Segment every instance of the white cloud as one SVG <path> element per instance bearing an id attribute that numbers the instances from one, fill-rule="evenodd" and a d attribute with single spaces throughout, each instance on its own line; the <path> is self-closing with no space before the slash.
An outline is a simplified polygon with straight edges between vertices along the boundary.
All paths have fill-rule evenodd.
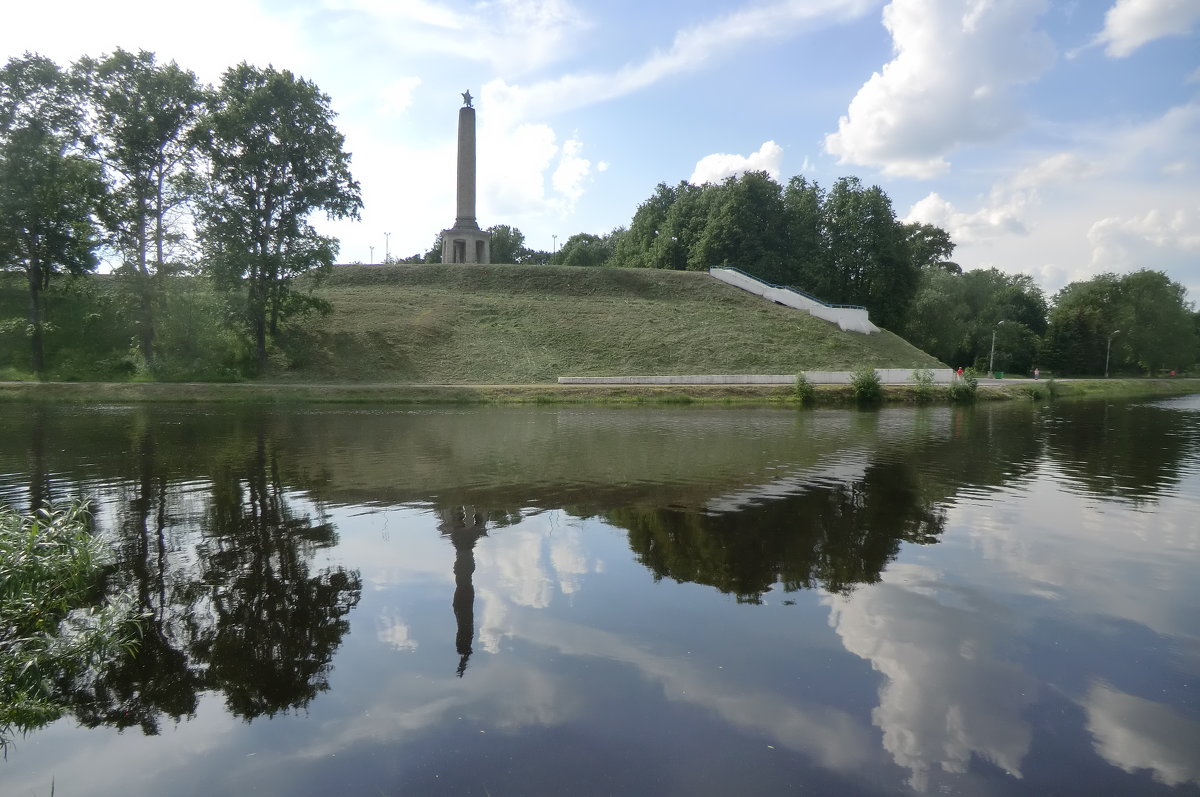
<path id="1" fill-rule="evenodd" d="M 510 84 L 500 77 L 484 87 L 517 118 L 532 118 L 603 102 L 640 90 L 668 77 L 702 68 L 751 42 L 788 36 L 807 26 L 857 18 L 876 5 L 877 0 L 784 0 L 770 4 L 743 9 L 678 32 L 669 48 L 613 71 L 566 74 L 556 79 L 524 86 Z"/>
<path id="2" fill-rule="evenodd" d="M 1129 56 L 1143 45 L 1156 39 L 1172 35 L 1186 35 L 1200 19 L 1200 4 L 1192 0 L 1118 0 L 1106 14 L 1104 28 L 1093 43 L 1105 45 L 1105 53 L 1111 57 L 1120 58 Z"/>
<path id="3" fill-rule="evenodd" d="M 573 208 L 574 203 L 582 196 L 586 182 L 591 173 L 591 161 L 579 156 L 583 145 L 578 139 L 572 138 L 564 142 L 560 154 L 558 164 L 553 173 L 551 180 L 553 187 L 567 202 L 567 207 Z"/>
<path id="4" fill-rule="evenodd" d="M 988 203 L 978 210 L 970 213 L 957 210 L 954 205 L 934 191 L 913 205 L 903 219 L 905 223 L 922 222 L 940 227 L 949 233 L 957 245 L 966 244 L 1007 235 L 1026 235 L 1028 230 L 1024 222 L 1025 212 L 1029 202 L 1028 194 L 1020 192 L 1005 196 L 994 192 Z"/>
<path id="5" fill-rule="evenodd" d="M 1155 779 L 1169 786 L 1176 786 L 1190 782 L 1200 784 L 1200 724 L 1185 718 L 1168 706 L 1121 692 L 1105 684 L 1094 682 L 1087 696 L 1081 703 L 1087 713 L 1087 729 L 1093 735 L 1096 752 L 1110 763 L 1129 773 L 1144 769 L 1150 770 Z"/>
<path id="6" fill-rule="evenodd" d="M 62 2 L 8 4 L 5 9 L 5 24 L 0 27 L 0 52 L 20 53 L 26 50 L 38 52 L 65 65 L 85 55 L 99 56 L 119 48 L 134 51 L 144 49 L 155 52 L 161 62 L 177 61 L 182 67 L 195 71 L 203 81 L 215 82 L 226 69 L 242 61 L 263 66 L 271 63 L 303 74 L 310 63 L 302 46 L 297 15 L 270 15 L 258 3 L 239 0 L 211 0 L 199 14 L 185 7 L 167 5 L 151 0 L 126 0 L 116 4 L 66 0 Z"/>
<path id="7" fill-rule="evenodd" d="M 1093 248 L 1091 263 L 1096 270 L 1124 271 L 1139 268 L 1152 268 L 1162 270 L 1196 261 L 1200 255 L 1200 203 L 1194 207 L 1171 210 L 1151 209 L 1144 214 L 1130 217 L 1110 217 L 1099 220 L 1089 229 L 1088 239 Z"/>
<path id="8" fill-rule="evenodd" d="M 950 168 L 946 156 L 957 147 L 993 140 L 1017 127 L 1021 120 L 1012 98 L 1014 88 L 1038 78 L 1050 65 L 1055 51 L 1047 35 L 1036 29 L 1036 21 L 1046 5 L 1042 0 L 1012 0 L 1002 3 L 974 0 L 965 4 L 959 0 L 894 0 L 883 11 L 884 24 L 892 34 L 896 56 L 862 86 L 838 124 L 838 132 L 827 135 L 824 147 L 842 163 L 878 166 L 888 175 L 929 178 Z"/>
<path id="9" fill-rule="evenodd" d="M 689 180 L 693 185 L 701 185 L 707 183 L 718 183 L 728 177 L 739 175 L 748 171 L 765 171 L 774 179 L 779 180 L 783 149 L 771 139 L 762 144 L 758 151 L 746 156 L 732 154 L 718 153 L 707 155 L 698 162 Z"/>
<path id="10" fill-rule="evenodd" d="M 495 0 L 473 4 L 460 2 L 436 3 L 420 0 L 389 2 L 385 0 L 322 0 L 320 11 L 312 15 L 315 35 L 326 39 L 332 26 L 338 30 L 341 38 L 353 41 L 378 41 L 380 50 L 391 50 L 411 55 L 443 55 L 474 62 L 482 62 L 510 74 L 538 69 L 561 58 L 578 32 L 587 28 L 589 23 L 585 15 L 567 0 Z"/>
<path id="11" fill-rule="evenodd" d="M 422 81 L 420 77 L 404 77 L 393 81 L 385 86 L 380 92 L 380 99 L 384 115 L 391 116 L 396 116 L 401 114 L 411 106 L 415 90 L 421 85 Z"/>

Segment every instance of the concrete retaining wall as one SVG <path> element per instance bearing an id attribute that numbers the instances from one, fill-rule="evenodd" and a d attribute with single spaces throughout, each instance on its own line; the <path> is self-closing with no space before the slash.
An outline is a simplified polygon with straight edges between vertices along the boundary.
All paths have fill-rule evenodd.
<path id="1" fill-rule="evenodd" d="M 689 375 L 685 376 L 624 376 L 602 377 L 559 377 L 557 381 L 561 384 L 633 385 L 712 385 L 727 384 L 790 385 L 795 383 L 796 375 Z M 804 371 L 805 377 L 811 384 L 851 384 L 851 371 Z M 883 384 L 913 384 L 914 369 L 875 369 Z M 954 372 L 950 369 L 931 369 L 936 384 L 948 384 L 953 380 Z"/>
<path id="2" fill-rule="evenodd" d="M 881 331 L 869 320 L 868 311 L 863 308 L 839 307 L 828 305 L 791 289 L 774 286 L 732 269 L 720 268 L 713 268 L 708 271 L 713 277 L 726 283 L 785 306 L 807 311 L 814 316 L 838 325 L 842 330 L 868 334 Z"/>

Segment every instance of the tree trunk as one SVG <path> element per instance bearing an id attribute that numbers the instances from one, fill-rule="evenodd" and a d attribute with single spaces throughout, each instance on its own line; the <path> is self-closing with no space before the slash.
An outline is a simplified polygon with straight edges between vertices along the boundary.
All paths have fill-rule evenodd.
<path id="1" fill-rule="evenodd" d="M 40 268 L 34 264 L 29 271 L 29 288 L 30 292 L 29 311 L 29 320 L 31 343 L 31 364 L 33 372 L 40 377 L 44 369 L 44 356 L 41 295 L 41 283 Z"/>

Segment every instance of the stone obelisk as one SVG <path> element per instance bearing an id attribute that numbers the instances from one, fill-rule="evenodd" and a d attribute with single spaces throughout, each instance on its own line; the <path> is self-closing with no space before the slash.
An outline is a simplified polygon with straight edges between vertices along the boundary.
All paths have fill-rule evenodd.
<path id="1" fill-rule="evenodd" d="M 454 227 L 442 231 L 442 263 L 490 263 L 490 233 L 480 229 L 475 216 L 476 158 L 476 135 L 475 110 L 471 103 L 473 98 L 468 90 L 462 94 L 464 105 L 460 108 L 458 123 L 457 190 L 457 211 Z"/>

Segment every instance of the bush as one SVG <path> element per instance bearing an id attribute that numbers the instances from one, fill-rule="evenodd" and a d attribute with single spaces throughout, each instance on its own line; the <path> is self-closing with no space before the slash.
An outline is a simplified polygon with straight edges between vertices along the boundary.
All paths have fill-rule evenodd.
<path id="1" fill-rule="evenodd" d="M 957 403 L 972 403 L 976 398 L 978 382 L 978 375 L 974 368 L 967 368 L 962 377 L 956 377 L 952 380 L 949 391 L 950 399 Z"/>
<path id="2" fill-rule="evenodd" d="M 66 707 L 63 691 L 90 678 L 132 649 L 138 628 L 127 596 L 109 596 L 96 605 L 89 599 L 96 590 L 108 550 L 91 534 L 90 519 L 82 506 L 75 505 L 63 512 L 46 508 L 24 516 L 0 505 L 0 654 L 0 749 L 4 748 L 15 731 L 23 733 L 59 718 Z"/>
<path id="3" fill-rule="evenodd" d="M 815 399 L 815 388 L 813 384 L 807 380 L 806 375 L 802 372 L 796 376 L 794 388 L 794 394 L 801 404 L 808 405 L 813 403 Z"/>
<path id="4" fill-rule="evenodd" d="M 869 366 L 863 366 L 851 372 L 851 383 L 852 393 L 857 401 L 861 403 L 873 403 L 881 401 L 883 396 L 882 384 L 876 370 Z"/>
<path id="5" fill-rule="evenodd" d="M 917 400 L 923 402 L 929 401 L 933 398 L 935 384 L 933 371 L 926 368 L 915 369 L 911 378 L 915 386 L 914 393 Z"/>

